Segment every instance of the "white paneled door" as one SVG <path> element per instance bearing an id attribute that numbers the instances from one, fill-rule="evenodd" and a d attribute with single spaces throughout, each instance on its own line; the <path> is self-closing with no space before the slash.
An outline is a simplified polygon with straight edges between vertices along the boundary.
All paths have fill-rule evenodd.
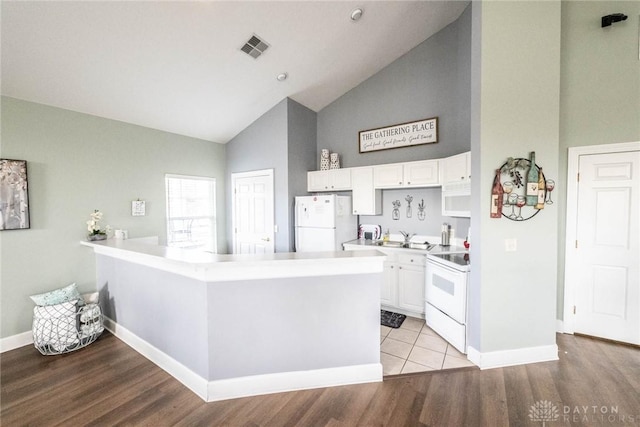
<path id="1" fill-rule="evenodd" d="M 574 328 L 576 332 L 640 345 L 640 214 L 639 210 L 640 188 L 640 151 L 617 153 L 580 155 L 578 164 L 579 176 L 577 192 L 577 219 L 574 263 L 569 267 L 575 269 Z"/>
<path id="2" fill-rule="evenodd" d="M 273 170 L 232 174 L 233 198 L 233 252 L 239 254 L 274 253 L 274 206 L 273 183 Z"/>

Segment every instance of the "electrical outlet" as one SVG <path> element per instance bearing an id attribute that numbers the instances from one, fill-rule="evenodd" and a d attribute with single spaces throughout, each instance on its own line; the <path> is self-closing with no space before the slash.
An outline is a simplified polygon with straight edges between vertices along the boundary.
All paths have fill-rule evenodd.
<path id="1" fill-rule="evenodd" d="M 509 238 L 511 239 L 505 239 L 504 244 L 505 242 L 505 251 L 508 252 L 513 252 L 517 251 L 517 239 L 513 238 Z"/>

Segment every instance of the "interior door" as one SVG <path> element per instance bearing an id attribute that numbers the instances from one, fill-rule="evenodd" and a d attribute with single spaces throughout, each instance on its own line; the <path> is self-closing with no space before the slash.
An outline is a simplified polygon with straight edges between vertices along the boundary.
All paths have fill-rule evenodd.
<path id="1" fill-rule="evenodd" d="M 274 207 L 273 184 L 273 170 L 232 174 L 233 192 L 233 253 L 244 254 L 274 253 Z"/>
<path id="2" fill-rule="evenodd" d="M 617 153 L 581 155 L 579 159 L 579 170 L 576 241 L 576 255 L 577 282 L 575 286 L 574 331 L 582 333 L 640 345 L 640 276 L 639 271 L 640 249 L 640 219 L 639 210 L 640 188 L 640 151 Z"/>

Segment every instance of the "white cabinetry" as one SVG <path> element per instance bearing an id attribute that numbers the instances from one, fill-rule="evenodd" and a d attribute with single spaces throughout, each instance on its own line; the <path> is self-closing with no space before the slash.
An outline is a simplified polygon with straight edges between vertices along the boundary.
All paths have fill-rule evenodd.
<path id="1" fill-rule="evenodd" d="M 352 189 L 351 174 L 351 169 L 346 168 L 344 169 L 338 169 L 319 171 L 309 171 L 307 176 L 308 186 L 307 191 L 311 192 L 326 191 L 346 191 Z"/>
<path id="2" fill-rule="evenodd" d="M 471 177 L 470 152 L 466 152 L 464 153 L 449 157 L 442 160 L 443 168 L 443 184 L 458 182 L 470 181 Z"/>
<path id="3" fill-rule="evenodd" d="M 384 264 L 384 272 L 381 293 L 381 305 L 386 309 L 417 317 L 423 317 L 424 313 L 425 265 L 426 255 L 418 254 L 413 254 L 407 255 L 385 250 L 382 251 L 389 257 Z"/>
<path id="4" fill-rule="evenodd" d="M 426 255 L 398 255 L 398 307 L 407 311 L 424 315 L 425 266 L 426 260 Z"/>
<path id="5" fill-rule="evenodd" d="M 425 300 L 424 296 L 426 271 L 426 253 L 404 249 L 392 249 L 361 245 L 344 244 L 344 250 L 367 250 L 376 249 L 388 256 L 384 264 L 383 277 L 381 289 L 381 306 L 385 309 L 416 317 L 424 317 L 425 309 Z"/>
<path id="6" fill-rule="evenodd" d="M 352 200 L 352 213 L 355 215 L 380 215 L 382 211 L 381 200 L 382 202 L 381 190 L 374 188 L 373 177 L 373 167 L 363 167 L 361 168 L 351 168 Z"/>
<path id="7" fill-rule="evenodd" d="M 440 185 L 439 176 L 439 160 L 426 160 L 424 161 L 409 162 L 404 164 L 403 170 L 404 186 L 417 187 Z"/>
<path id="8" fill-rule="evenodd" d="M 449 157 L 442 160 L 442 173 L 443 177 L 442 190 L 442 215 L 454 217 L 470 217 L 471 191 L 471 175 L 470 152 L 466 152 L 461 154 Z"/>
<path id="9" fill-rule="evenodd" d="M 396 307 L 398 304 L 398 266 L 396 262 L 384 261 L 384 269 L 382 286 L 381 291 L 381 305 L 391 307 Z"/>
<path id="10" fill-rule="evenodd" d="M 427 160 L 421 161 L 374 166 L 374 186 L 377 188 L 396 188 L 415 187 L 436 186 L 440 184 L 439 179 L 438 160 Z"/>
<path id="11" fill-rule="evenodd" d="M 387 165 L 380 165 L 374 166 L 374 186 L 377 188 L 395 188 L 403 185 L 403 164 L 389 164 Z"/>

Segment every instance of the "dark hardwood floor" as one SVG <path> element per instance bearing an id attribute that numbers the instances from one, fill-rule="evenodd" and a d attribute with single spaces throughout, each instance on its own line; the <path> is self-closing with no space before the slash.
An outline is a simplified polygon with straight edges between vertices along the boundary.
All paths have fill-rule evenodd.
<path id="1" fill-rule="evenodd" d="M 559 334 L 560 361 L 480 371 L 477 367 L 388 377 L 381 383 L 337 387 L 276 394 L 210 403 L 206 403 L 173 378 L 110 334 L 106 334 L 84 350 L 61 356 L 42 356 L 30 345 L 0 355 L 1 385 L 0 426 L 82 426 L 142 425 L 153 426 L 178 425 L 219 426 L 526 426 L 574 425 L 589 426 L 640 425 L 640 349 L 585 337 Z M 542 400 L 549 402 L 551 412 L 541 413 Z M 537 420 L 531 419 L 530 414 L 538 416 Z"/>

